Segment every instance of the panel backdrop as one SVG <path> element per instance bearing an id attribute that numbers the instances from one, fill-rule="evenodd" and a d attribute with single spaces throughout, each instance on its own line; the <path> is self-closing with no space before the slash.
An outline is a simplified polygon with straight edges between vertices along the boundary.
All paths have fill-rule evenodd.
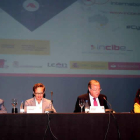
<path id="1" fill-rule="evenodd" d="M 35 83 L 42 82 L 46 87 L 45 97 L 51 100 L 51 96 L 50 92 L 53 91 L 54 106 L 58 112 L 73 112 L 77 96 L 87 92 L 87 84 L 92 79 L 98 80 L 101 84 L 102 89 L 101 93 L 106 95 L 113 109 L 117 112 L 129 112 L 133 107 L 134 98 L 137 90 L 140 88 L 140 59 L 139 55 L 140 49 L 140 0 L 17 0 L 8 1 L 10 0 L 0 0 L 0 98 L 5 99 L 5 106 L 10 114 L 12 108 L 11 101 L 12 98 L 17 98 L 19 107 L 21 102 L 33 97 L 32 87 Z"/>

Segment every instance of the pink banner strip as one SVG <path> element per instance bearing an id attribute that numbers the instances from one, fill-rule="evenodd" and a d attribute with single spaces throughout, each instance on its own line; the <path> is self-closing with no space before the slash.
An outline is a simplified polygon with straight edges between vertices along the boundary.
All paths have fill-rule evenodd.
<path id="1" fill-rule="evenodd" d="M 108 65 L 108 69 L 111 70 L 140 70 L 140 63 L 124 62 L 109 62 Z"/>
<path id="2" fill-rule="evenodd" d="M 140 75 L 103 75 L 89 74 L 18 74 L 4 73 L 0 73 L 0 76 L 3 77 L 94 77 L 109 78 L 140 78 Z"/>

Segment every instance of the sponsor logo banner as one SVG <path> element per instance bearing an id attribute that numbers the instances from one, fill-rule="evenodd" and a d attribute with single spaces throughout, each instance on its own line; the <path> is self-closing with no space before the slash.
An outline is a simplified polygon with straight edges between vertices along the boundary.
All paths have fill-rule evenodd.
<path id="1" fill-rule="evenodd" d="M 37 65 L 39 66 L 35 65 L 30 65 L 32 64 L 28 65 L 30 64 L 24 64 L 24 65 L 19 63 L 18 61 L 14 61 L 13 63 L 13 67 L 18 68 L 42 68 L 42 66 Z"/>
<path id="2" fill-rule="evenodd" d="M 24 40 L 8 39 L 0 39 L 0 54 L 22 54 L 26 55 L 24 54 L 37 55 L 50 55 L 50 43 L 49 41 L 35 40 Z"/>
<path id="3" fill-rule="evenodd" d="M 108 64 L 109 70 L 140 70 L 140 63 L 124 62 L 109 62 Z"/>
<path id="4" fill-rule="evenodd" d="M 5 69 L 9 68 L 9 65 L 6 64 L 7 60 L 3 59 L 0 59 L 0 68 L 5 68 Z"/>
<path id="5" fill-rule="evenodd" d="M 96 45 L 91 45 L 91 50 L 100 50 L 113 51 L 128 51 L 128 50 L 126 46 L 112 45 L 100 45 L 94 46 Z M 129 49 L 129 51 L 130 51 L 130 50 Z M 132 51 L 132 50 L 131 49 L 131 51 Z"/>
<path id="6" fill-rule="evenodd" d="M 70 69 L 87 69 L 102 70 L 107 70 L 108 68 L 108 62 L 99 62 L 85 61 L 70 61 Z"/>
<path id="7" fill-rule="evenodd" d="M 108 54 L 106 55 L 115 54 L 120 54 L 121 55 L 133 53 L 133 51 L 132 47 L 130 47 L 123 45 L 117 45 L 113 44 L 111 45 L 92 45 L 90 46 L 90 50 L 85 51 L 84 53 L 88 53 L 89 51 L 89 53 L 100 54 Z"/>

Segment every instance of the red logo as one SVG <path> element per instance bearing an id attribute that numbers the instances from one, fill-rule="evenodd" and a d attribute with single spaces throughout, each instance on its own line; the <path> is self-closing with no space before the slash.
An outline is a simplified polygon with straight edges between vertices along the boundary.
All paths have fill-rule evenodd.
<path id="1" fill-rule="evenodd" d="M 23 4 L 24 9 L 31 12 L 37 11 L 39 8 L 39 3 L 36 1 L 30 0 L 26 0 Z"/>
<path id="2" fill-rule="evenodd" d="M 4 68 L 5 59 L 4 61 L 4 59 L 0 59 L 0 68 Z"/>
<path id="3" fill-rule="evenodd" d="M 35 4 L 33 3 L 29 3 L 27 6 L 27 7 L 36 8 Z"/>

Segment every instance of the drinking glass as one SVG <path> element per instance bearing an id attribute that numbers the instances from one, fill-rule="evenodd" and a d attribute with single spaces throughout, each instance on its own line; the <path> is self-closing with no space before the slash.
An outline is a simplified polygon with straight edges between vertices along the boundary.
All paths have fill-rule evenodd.
<path id="1" fill-rule="evenodd" d="M 12 99 L 11 103 L 13 107 L 13 113 L 16 113 L 16 107 L 18 103 L 17 99 L 13 98 L 15 99 Z"/>
<path id="2" fill-rule="evenodd" d="M 79 105 L 81 108 L 81 113 L 82 111 L 82 110 L 85 104 L 85 101 L 82 99 L 79 100 Z"/>

